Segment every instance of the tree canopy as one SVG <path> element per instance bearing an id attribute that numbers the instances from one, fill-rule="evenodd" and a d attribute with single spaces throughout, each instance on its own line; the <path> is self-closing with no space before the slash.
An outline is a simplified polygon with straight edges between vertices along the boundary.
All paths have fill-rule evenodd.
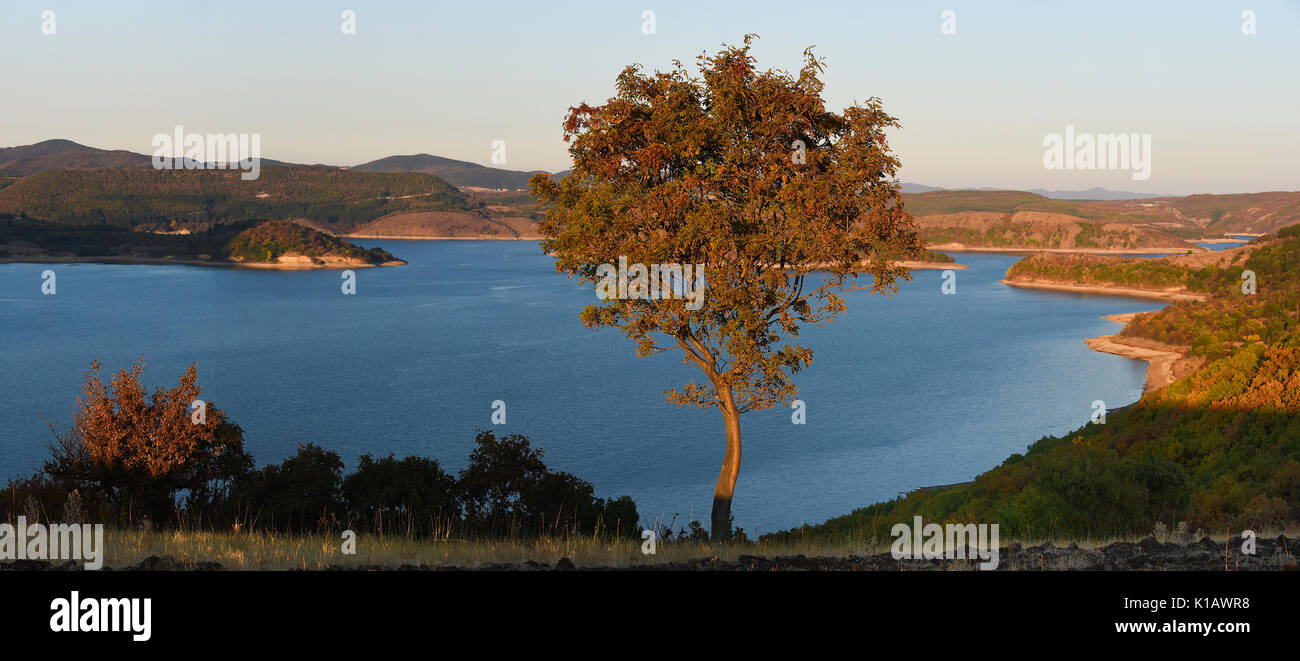
<path id="1" fill-rule="evenodd" d="M 678 62 L 671 71 L 645 74 L 639 66 L 627 66 L 617 78 L 615 96 L 599 107 L 583 103 L 571 109 L 562 127 L 574 165 L 571 173 L 558 183 L 545 173 L 534 177 L 530 186 L 547 214 L 540 225 L 543 249 L 556 257 L 557 271 L 593 284 L 601 280 L 601 265 L 616 263 L 702 265 L 705 290 L 703 306 L 693 310 L 682 298 L 627 297 L 587 307 L 580 318 L 587 327 L 616 327 L 637 344 L 639 356 L 678 348 L 708 379 L 667 392 L 668 400 L 681 405 L 722 408 L 728 431 L 728 452 L 715 496 L 714 537 L 728 524 L 730 496 L 739 462 L 738 414 L 790 401 L 796 392 L 791 376 L 812 362 L 812 350 L 796 343 L 802 325 L 830 322 L 845 306 L 839 294 L 859 288 L 857 277 L 871 275 L 870 292 L 892 294 L 909 273 L 896 260 L 918 255 L 923 249 L 901 199 L 896 176 L 900 161 L 890 152 L 885 130 L 900 126 L 875 97 L 851 106 L 842 113 L 829 112 L 821 96 L 823 61 L 806 49 L 801 71 L 760 70 L 750 52 L 753 35 L 746 35 L 743 46 L 725 46 L 715 55 L 700 54 L 695 77 Z"/>

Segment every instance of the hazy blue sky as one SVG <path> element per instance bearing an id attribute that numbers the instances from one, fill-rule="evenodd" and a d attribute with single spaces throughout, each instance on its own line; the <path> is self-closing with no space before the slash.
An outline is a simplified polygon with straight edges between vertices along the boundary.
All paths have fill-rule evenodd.
<path id="1" fill-rule="evenodd" d="M 507 168 L 559 170 L 568 166 L 559 126 L 568 106 L 607 99 L 616 73 L 629 62 L 660 70 L 753 32 L 761 36 L 754 50 L 761 66 L 794 70 L 806 45 L 827 59 L 827 100 L 833 109 L 875 95 L 904 123 L 893 139 L 907 181 L 932 185 L 1070 189 L 1097 186 L 1148 193 L 1239 192 L 1300 188 L 1300 2 L 1082 2 L 1070 7 L 1054 2 L 669 2 L 661 0 L 573 2 L 177 0 L 137 1 L 6 0 L 0 7 L 0 87 L 5 93 L 0 145 L 11 146 L 60 136 L 97 147 L 152 152 L 151 137 L 180 124 L 188 131 L 261 133 L 263 157 L 349 166 L 388 155 L 427 152 L 487 164 L 493 139 L 507 141 Z M 1128 171 L 1045 170 L 1043 137 L 1069 126 L 1086 133 L 1150 133 L 1153 153 L 1150 180 L 1133 182 Z M 348 8 L 357 14 L 357 34 L 342 35 L 340 14 Z M 941 34 L 942 12 L 955 11 L 957 34 Z M 1243 10 L 1256 12 L 1256 35 L 1242 35 Z M 642 35 L 642 11 L 655 11 L 655 35 Z M 55 10 L 55 35 L 41 34 L 44 10 Z"/>

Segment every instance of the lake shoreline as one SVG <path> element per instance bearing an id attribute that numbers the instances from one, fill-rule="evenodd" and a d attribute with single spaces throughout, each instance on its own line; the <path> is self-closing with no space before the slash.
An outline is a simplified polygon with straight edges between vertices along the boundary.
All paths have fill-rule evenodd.
<path id="1" fill-rule="evenodd" d="M 1118 333 L 1085 339 L 1086 346 L 1095 351 L 1147 362 L 1148 366 L 1144 381 L 1143 394 L 1164 388 L 1191 371 L 1200 363 L 1188 355 L 1186 349 L 1149 340 L 1124 336 L 1122 330 Z M 1003 279 L 1000 283 L 1015 287 L 1078 293 L 1147 298 L 1171 302 L 1191 300 L 1204 301 L 1204 296 L 1189 293 L 1133 289 L 1099 285 L 1073 285 L 1018 281 Z M 1103 315 L 1104 320 L 1128 325 L 1139 313 Z"/>
<path id="2" fill-rule="evenodd" d="M 1159 390 L 1196 369 L 1203 363 L 1203 359 L 1194 358 L 1189 355 L 1187 347 L 1179 347 L 1147 339 L 1124 336 L 1122 331 L 1115 334 L 1088 338 L 1084 341 L 1091 350 L 1147 362 L 1148 366 L 1143 389 L 1143 394 Z M 1102 316 L 1104 320 L 1125 324 L 1125 329 L 1140 313 L 1122 313 Z"/>
<path id="3" fill-rule="evenodd" d="M 968 246 L 958 243 L 932 244 L 926 247 L 932 250 L 946 252 L 966 252 L 1004 254 L 1013 256 L 1040 253 L 1072 254 L 1113 255 L 1160 255 L 1174 253 L 1184 253 L 1190 250 L 1194 252 L 1210 252 L 1206 248 L 1195 246 L 1191 248 L 1180 246 L 1158 248 L 1136 249 L 1042 248 L 990 247 Z"/>
<path id="4" fill-rule="evenodd" d="M 1127 288 L 1105 285 L 1078 285 L 1002 279 L 1001 283 L 1013 287 L 1092 294 L 1146 298 L 1175 302 L 1180 301 L 1192 301 L 1201 302 L 1207 299 L 1204 295 L 1178 291 L 1167 291 Z"/>
<path id="5" fill-rule="evenodd" d="M 897 264 L 912 270 L 966 270 L 970 268 L 968 265 L 952 262 L 907 261 L 902 261 Z"/>
<path id="6" fill-rule="evenodd" d="M 1119 334 L 1087 338 L 1085 342 L 1091 350 L 1147 362 L 1148 366 L 1143 390 L 1144 394 L 1167 387 L 1177 379 L 1175 369 L 1178 363 L 1186 358 L 1182 352 L 1168 351 L 1143 346 L 1133 343 Z"/>
<path id="7" fill-rule="evenodd" d="M 362 263 L 328 262 L 321 264 L 245 262 L 115 256 L 61 256 L 33 255 L 35 256 L 12 256 L 0 257 L 0 264 L 16 264 L 21 263 L 58 265 L 71 264 L 144 265 L 163 266 L 170 265 L 293 271 L 358 269 L 363 268 L 400 266 L 408 264 L 403 259 L 376 264 Z"/>

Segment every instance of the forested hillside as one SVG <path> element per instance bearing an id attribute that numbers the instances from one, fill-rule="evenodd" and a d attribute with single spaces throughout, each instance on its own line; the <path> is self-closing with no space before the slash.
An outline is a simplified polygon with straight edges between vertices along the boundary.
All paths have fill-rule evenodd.
<path id="1" fill-rule="evenodd" d="M 954 245 L 973 248 L 1002 248 L 1010 250 L 1070 250 L 1093 251 L 1107 250 L 1162 251 L 1175 252 L 1200 251 L 1204 249 L 1161 230 L 1120 223 L 1099 222 L 1065 214 L 1030 211 L 1021 211 L 1013 214 L 996 212 L 970 212 L 920 216 L 915 218 L 915 224 L 922 239 L 928 244 L 943 247 Z"/>
<path id="2" fill-rule="evenodd" d="M 0 148 L 0 174 L 18 177 L 27 176 L 49 170 L 95 168 L 135 168 L 142 169 L 151 167 L 151 158 L 145 155 L 123 150 L 104 150 L 86 146 L 66 139 L 52 139 L 29 145 Z"/>
<path id="3" fill-rule="evenodd" d="M 117 168 L 48 171 L 21 179 L 0 189 L 0 212 L 55 223 L 77 225 L 106 225 L 158 230 L 205 229 L 218 224 L 243 221 L 303 218 L 343 231 L 398 211 L 454 210 L 467 211 L 480 207 L 446 182 L 425 173 L 364 173 L 333 168 L 264 166 L 257 180 L 244 181 L 237 170 L 142 170 Z"/>
<path id="4" fill-rule="evenodd" d="M 973 212 L 991 212 L 1010 214 L 1029 211 L 1063 214 L 1079 218 L 1125 224 L 1190 239 L 1240 233 L 1261 234 L 1275 232 L 1284 227 L 1300 223 L 1300 192 L 1286 191 L 1217 195 L 1199 195 L 1121 200 L 1058 200 L 1023 191 L 957 190 L 939 190 L 906 194 L 903 199 L 908 212 L 918 217 Z"/>
<path id="5" fill-rule="evenodd" d="M 919 515 L 933 522 L 999 523 L 1004 537 L 1059 538 L 1100 538 L 1148 534 L 1157 526 L 1221 533 L 1249 528 L 1262 532 L 1300 524 L 1300 247 L 1300 228 L 1287 228 L 1278 236 L 1258 240 L 1245 259 L 1206 269 L 1192 264 L 1164 263 L 1148 271 L 1150 260 L 1076 259 L 1054 275 L 1074 277 L 1083 282 L 1122 280 L 1164 285 L 1175 281 L 1210 294 L 1205 302 L 1174 303 L 1160 311 L 1138 316 L 1123 333 L 1191 347 L 1189 351 L 1210 361 L 1200 369 L 1128 407 L 1110 413 L 1103 424 L 1089 424 L 1063 437 L 1045 437 L 968 484 L 914 491 L 894 501 L 879 503 L 818 525 L 781 533 L 775 537 L 888 538 L 891 526 Z M 1253 271 L 1258 292 L 1245 294 L 1241 287 L 1243 270 Z"/>
<path id="6" fill-rule="evenodd" d="M 378 264 L 394 261 L 396 257 L 379 248 L 368 249 L 357 246 L 342 239 L 317 231 L 293 222 L 280 220 L 261 223 L 243 230 L 227 241 L 222 242 L 218 253 L 222 258 L 243 262 L 274 262 L 284 255 L 297 255 L 317 259 L 330 258 L 340 260 L 352 259 L 371 264 Z"/>

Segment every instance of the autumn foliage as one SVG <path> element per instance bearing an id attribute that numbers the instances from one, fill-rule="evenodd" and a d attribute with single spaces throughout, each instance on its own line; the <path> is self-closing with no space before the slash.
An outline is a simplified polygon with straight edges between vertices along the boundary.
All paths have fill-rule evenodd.
<path id="1" fill-rule="evenodd" d="M 254 471 L 252 458 L 243 448 L 242 430 L 208 402 L 199 414 L 193 405 L 202 395 L 196 366 L 190 365 L 174 387 L 148 390 L 143 381 L 144 362 L 116 372 L 105 384 L 96 360 L 88 371 L 70 431 L 57 437 L 43 472 L 26 479 L 10 480 L 0 507 L 0 522 L 25 513 L 32 522 L 57 519 L 63 502 L 63 519 L 134 525 L 146 523 L 165 526 L 292 533 L 354 530 L 422 536 L 523 536 L 572 533 L 585 535 L 635 537 L 640 531 L 636 505 L 627 495 L 616 499 L 596 498 L 592 483 L 545 466 L 542 452 L 520 434 L 498 439 L 492 431 L 478 432 L 475 449 L 458 479 L 445 472 L 436 459 L 362 456 L 356 469 L 345 476 L 340 455 L 310 442 L 299 444 L 296 455 Z"/>
<path id="2" fill-rule="evenodd" d="M 705 288 L 703 307 L 694 310 L 682 299 L 626 298 L 588 307 L 580 317 L 587 327 L 616 327 L 638 346 L 639 356 L 675 349 L 706 378 L 666 393 L 670 402 L 722 411 L 727 434 L 727 450 L 715 494 L 712 533 L 716 539 L 727 539 L 731 500 L 740 461 L 739 414 L 790 402 L 797 394 L 791 376 L 812 363 L 812 350 L 797 343 L 803 325 L 829 323 L 846 306 L 839 294 L 858 289 L 857 276 L 870 274 L 872 293 L 892 293 L 908 273 L 897 261 L 923 251 L 910 217 L 903 209 L 896 174 L 900 164 L 889 148 L 885 131 L 899 125 L 875 97 L 833 113 L 823 103 L 822 62 L 807 49 L 801 71 L 760 70 L 750 52 L 751 34 L 742 45 L 698 57 L 698 77 L 679 64 L 671 71 L 648 74 L 630 65 L 617 78 L 615 96 L 603 104 L 573 106 L 562 127 L 574 163 L 571 173 L 558 183 L 545 173 L 532 178 L 532 193 L 545 207 L 542 249 L 555 256 L 558 272 L 595 284 L 604 263 L 703 264 Z"/>
<path id="3" fill-rule="evenodd" d="M 223 411 L 207 404 L 191 409 L 201 396 L 196 365 L 190 365 L 174 388 L 158 388 L 149 393 L 142 379 L 144 364 L 142 359 L 129 370 L 121 369 L 106 384 L 101 380 L 99 361 L 93 362 L 86 376 L 71 432 L 57 437 L 46 472 L 57 479 L 80 486 L 91 486 L 111 501 L 123 504 L 134 515 L 166 518 L 182 492 L 191 500 L 205 500 L 227 486 L 236 474 L 252 463 L 242 449 L 242 431 L 226 421 Z"/>

